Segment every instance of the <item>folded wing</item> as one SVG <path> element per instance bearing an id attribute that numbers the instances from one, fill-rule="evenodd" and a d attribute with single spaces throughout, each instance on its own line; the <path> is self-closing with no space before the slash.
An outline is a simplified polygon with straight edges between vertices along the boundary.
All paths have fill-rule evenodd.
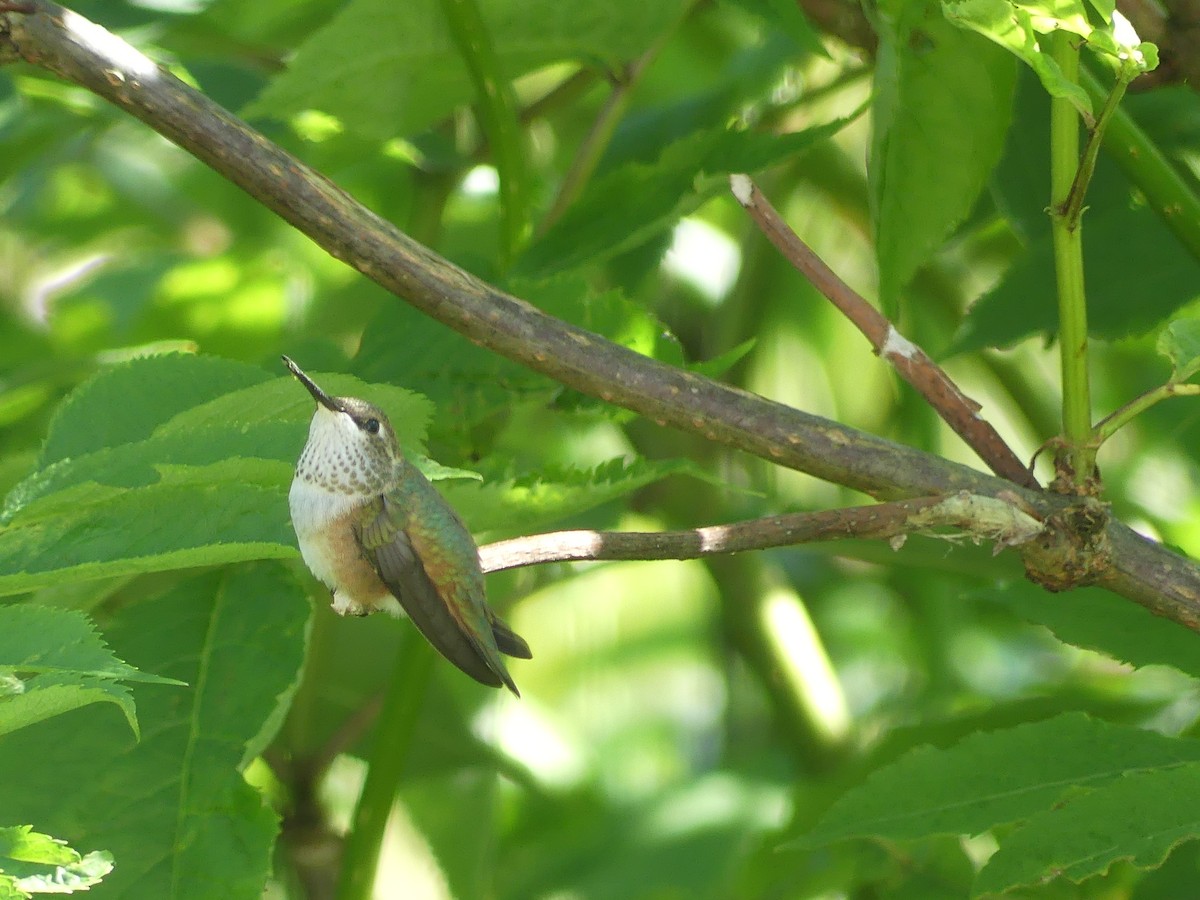
<path id="1" fill-rule="evenodd" d="M 445 552 L 402 527 L 400 512 L 386 496 L 379 496 L 357 533 L 363 552 L 420 632 L 440 654 L 474 679 L 489 686 L 506 685 L 515 695 L 519 693 L 500 656 L 500 652 L 523 658 L 531 657 L 527 644 L 492 613 L 481 596 L 473 596 L 469 577 L 456 579 L 445 557 Z"/>

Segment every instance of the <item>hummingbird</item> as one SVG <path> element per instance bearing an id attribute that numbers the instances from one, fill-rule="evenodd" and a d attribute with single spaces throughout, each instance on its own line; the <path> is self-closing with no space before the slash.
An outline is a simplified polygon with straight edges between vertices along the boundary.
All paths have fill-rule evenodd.
<path id="1" fill-rule="evenodd" d="M 476 544 L 458 515 L 427 479 L 402 453 L 391 423 L 381 409 L 359 398 L 330 396 L 286 355 L 282 362 L 313 396 L 317 405 L 289 492 L 290 515 L 303 559 L 311 572 L 331 590 L 333 610 L 341 615 L 365 615 L 378 610 L 408 617 L 441 655 L 477 681 L 490 686 L 503 686 L 520 696 L 500 654 L 526 659 L 532 655 L 527 643 L 495 615 L 486 602 L 485 586 Z"/>

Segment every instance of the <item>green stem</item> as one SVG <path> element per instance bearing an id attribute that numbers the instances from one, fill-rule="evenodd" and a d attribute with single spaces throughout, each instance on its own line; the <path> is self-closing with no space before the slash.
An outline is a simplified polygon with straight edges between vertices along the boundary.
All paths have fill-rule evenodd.
<path id="1" fill-rule="evenodd" d="M 1051 220 L 1057 280 L 1063 401 L 1063 432 L 1065 440 L 1066 467 L 1059 465 L 1060 474 L 1065 474 L 1072 487 L 1086 493 L 1095 479 L 1095 450 L 1089 446 L 1091 435 L 1087 315 L 1082 255 L 1081 222 L 1071 223 L 1067 215 L 1067 205 L 1079 165 L 1079 123 L 1076 108 L 1065 98 L 1051 98 Z M 1075 46 L 1076 36 L 1059 31 L 1051 37 L 1053 57 L 1068 80 L 1077 81 L 1079 68 L 1079 49 Z"/>
<path id="2" fill-rule="evenodd" d="M 1097 423 L 1094 429 L 1094 445 L 1098 447 L 1135 417 L 1163 400 L 1178 396 L 1200 395 L 1200 384 L 1169 382 L 1149 390 L 1135 398 Z"/>
<path id="3" fill-rule="evenodd" d="M 591 178 L 627 109 L 634 89 L 649 65 L 657 56 L 667 41 L 691 11 L 695 3 L 688 3 L 673 24 L 665 29 L 642 55 L 626 66 L 575 154 L 571 165 L 564 177 L 554 201 L 539 225 L 538 230 L 542 235 L 555 223 L 578 197 Z"/>
<path id="4" fill-rule="evenodd" d="M 539 232 L 543 233 L 561 217 L 566 210 L 577 198 L 592 176 L 609 144 L 617 126 L 627 110 L 633 89 L 658 48 L 658 43 L 623 70 L 612 91 L 579 146 L 566 173 L 552 205 L 539 225 Z"/>
<path id="5" fill-rule="evenodd" d="M 1128 82 L 1119 78 L 1106 98 L 1099 117 L 1089 132 L 1088 140 L 1068 197 L 1064 213 L 1068 229 L 1072 231 L 1076 230 L 1079 226 L 1083 210 L 1083 202 L 1094 171 L 1102 139 L 1126 89 Z"/>
<path id="6" fill-rule="evenodd" d="M 547 93 L 533 101 L 521 111 L 521 123 L 527 124 L 550 115 L 557 110 L 568 108 L 580 101 L 585 94 L 592 89 L 599 77 L 599 70 L 591 65 L 581 68 L 551 89 Z"/>
<path id="7" fill-rule="evenodd" d="M 417 721 L 434 660 L 433 650 L 420 636 L 415 628 L 406 628 L 400 646 L 396 668 L 381 710 L 372 744 L 368 772 L 356 810 L 351 832 L 347 837 L 336 900 L 370 900 L 385 827 L 391 812 L 407 756 L 413 741 Z"/>
<path id="8" fill-rule="evenodd" d="M 1117 108 L 1104 135 L 1104 143 L 1111 156 L 1143 193 L 1151 207 L 1160 215 L 1180 241 L 1196 258 L 1200 260 L 1200 197 L 1126 111 Z M 1107 89 L 1085 68 L 1080 74 L 1080 83 L 1097 102 L 1107 94 Z"/>
<path id="9" fill-rule="evenodd" d="M 507 262 L 512 260 L 529 235 L 529 209 L 530 183 L 517 104 L 511 83 L 505 76 L 488 31 L 475 0 L 440 0 L 451 34 L 457 45 L 475 86 L 480 119 L 499 177 L 501 209 L 502 257 Z"/>

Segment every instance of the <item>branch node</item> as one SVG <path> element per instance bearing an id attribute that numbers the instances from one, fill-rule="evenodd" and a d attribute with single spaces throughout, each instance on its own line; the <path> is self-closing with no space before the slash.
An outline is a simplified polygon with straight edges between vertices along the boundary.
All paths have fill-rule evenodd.
<path id="1" fill-rule="evenodd" d="M 884 340 L 878 351 L 879 356 L 886 358 L 896 356 L 915 361 L 922 355 L 921 349 L 902 335 L 893 325 L 889 323 Z"/>
<path id="2" fill-rule="evenodd" d="M 741 173 L 734 173 L 729 176 L 730 182 L 730 189 L 737 201 L 744 207 L 748 208 L 754 205 L 753 194 L 754 184 L 748 175 Z"/>
<path id="3" fill-rule="evenodd" d="M 1096 583 L 1109 573 L 1112 566 L 1112 550 L 1107 529 L 1110 518 L 1109 506 L 1093 498 L 1085 496 L 1063 509 L 1048 516 L 1043 530 L 1028 547 L 1024 555 L 1026 574 L 1034 582 L 1049 591 L 1056 592 Z"/>

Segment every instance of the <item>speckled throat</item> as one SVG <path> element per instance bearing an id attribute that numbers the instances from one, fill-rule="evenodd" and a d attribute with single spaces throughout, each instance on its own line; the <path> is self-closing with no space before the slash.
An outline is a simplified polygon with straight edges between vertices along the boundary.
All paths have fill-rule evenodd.
<path id="1" fill-rule="evenodd" d="M 374 447 L 359 441 L 348 440 L 341 434 L 337 414 L 318 408 L 311 425 L 308 439 L 297 465 L 296 479 L 330 492 L 359 496 L 377 496 L 394 486 L 398 478 L 394 461 L 384 452 L 376 452 Z"/>

